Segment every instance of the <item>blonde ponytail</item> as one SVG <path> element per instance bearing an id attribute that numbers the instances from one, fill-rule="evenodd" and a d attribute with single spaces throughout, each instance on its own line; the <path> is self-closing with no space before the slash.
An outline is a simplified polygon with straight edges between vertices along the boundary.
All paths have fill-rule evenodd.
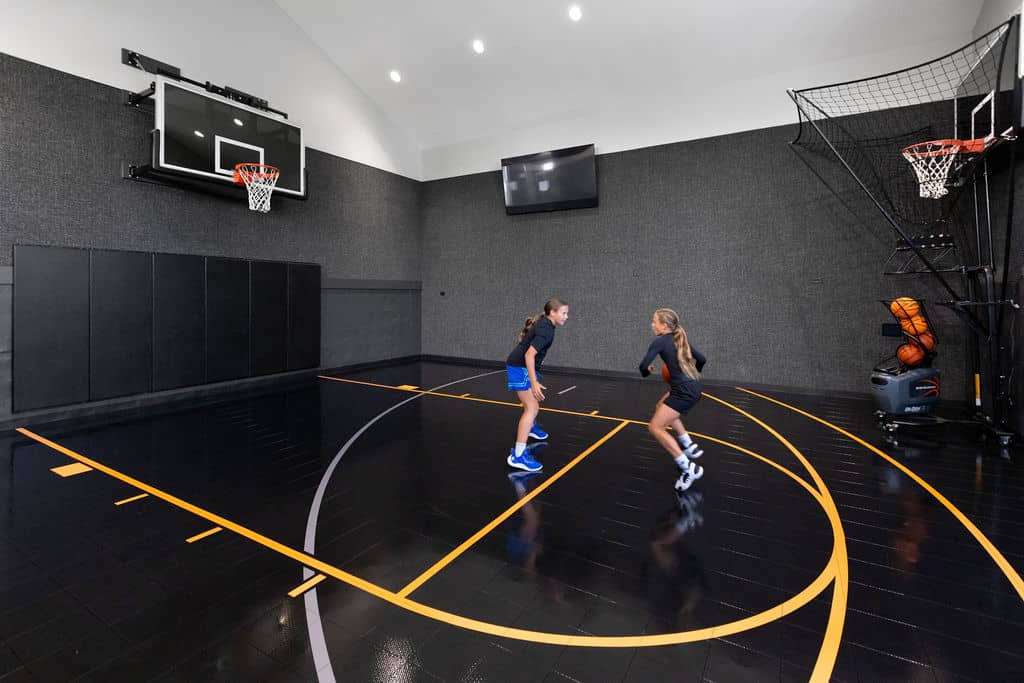
<path id="1" fill-rule="evenodd" d="M 691 350 L 686 333 L 680 324 L 678 316 L 672 309 L 662 308 L 656 310 L 655 314 L 661 322 L 670 328 L 677 351 L 677 360 L 682 372 L 692 379 L 700 379 L 700 374 L 696 367 L 696 363 Z"/>

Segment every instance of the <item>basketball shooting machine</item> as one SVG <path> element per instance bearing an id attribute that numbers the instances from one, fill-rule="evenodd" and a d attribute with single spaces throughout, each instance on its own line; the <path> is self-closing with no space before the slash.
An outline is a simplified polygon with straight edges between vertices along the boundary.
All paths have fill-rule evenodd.
<path id="1" fill-rule="evenodd" d="M 1018 67 L 1020 15 L 1015 16 L 957 51 L 910 68 L 873 77 L 788 92 L 798 110 L 799 132 L 791 144 L 808 167 L 862 221 L 880 216 L 895 233 L 896 243 L 882 270 L 887 276 L 916 276 L 917 287 L 939 291 L 937 302 L 965 324 L 969 377 L 973 375 L 975 415 L 967 421 L 981 426 L 1005 445 L 1009 443 L 1021 406 L 1013 406 L 1007 368 L 1011 367 L 1005 336 L 1007 312 L 1016 320 L 1019 304 L 1005 297 L 1010 278 L 1017 132 L 1021 121 L 1021 84 Z M 926 366 L 911 369 L 904 364 L 876 367 L 872 379 L 880 425 L 887 429 L 950 422 L 931 414 L 939 392 L 938 372 L 927 357 Z M 856 187 L 836 189 L 845 182 L 825 180 L 828 172 L 855 182 Z M 814 169 L 814 163 L 824 161 L 825 174 Z"/>

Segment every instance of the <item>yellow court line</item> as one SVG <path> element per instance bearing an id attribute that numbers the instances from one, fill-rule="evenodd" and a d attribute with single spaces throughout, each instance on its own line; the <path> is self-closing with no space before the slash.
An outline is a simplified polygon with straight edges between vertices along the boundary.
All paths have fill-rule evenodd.
<path id="1" fill-rule="evenodd" d="M 824 425 L 840 433 L 881 457 L 903 472 L 928 492 L 954 515 L 992 558 L 1008 579 L 1023 601 L 1024 599 L 1024 581 L 1020 575 L 981 530 L 977 528 L 961 510 L 938 491 L 914 472 L 888 454 L 846 430 L 812 414 L 773 398 L 737 386 L 737 389 L 789 409 Z"/>
<path id="2" fill-rule="evenodd" d="M 835 580 L 830 612 L 825 634 L 820 651 L 810 678 L 812 682 L 826 682 L 830 680 L 839 651 L 848 597 L 848 559 L 844 532 L 838 510 L 824 481 L 811 464 L 796 447 L 766 423 L 740 408 L 703 391 L 703 395 L 740 413 L 760 426 L 782 443 L 804 465 L 821 494 L 820 502 L 832 527 L 834 541 L 831 561 Z"/>
<path id="3" fill-rule="evenodd" d="M 597 410 L 595 410 L 591 412 L 590 411 L 589 415 L 594 416 L 598 415 L 599 411 Z"/>
<path id="4" fill-rule="evenodd" d="M 188 538 L 186 540 L 187 543 L 193 543 L 207 537 L 217 533 L 223 530 L 223 527 L 218 526 L 204 532 Z"/>
<path id="5" fill-rule="evenodd" d="M 411 390 L 401 387 L 327 376 L 319 375 L 320 379 L 346 383 L 350 383 L 394 390 L 407 391 L 424 395 L 464 400 L 482 403 L 520 408 L 522 403 L 501 401 L 422 390 Z M 624 422 L 646 425 L 644 421 L 598 415 L 594 413 L 588 413 L 558 409 L 539 407 L 540 411 L 600 419 L 616 422 Z"/>
<path id="6" fill-rule="evenodd" d="M 138 495 L 114 502 L 115 506 L 119 506 L 139 500 L 149 496 L 146 492 Z"/>
<path id="7" fill-rule="evenodd" d="M 458 397 L 461 398 L 465 398 L 470 396 L 472 394 L 468 393 L 466 393 Z"/>
<path id="8" fill-rule="evenodd" d="M 288 592 L 288 597 L 295 598 L 304 593 L 327 578 L 325 574 L 319 573 Z"/>
<path id="9" fill-rule="evenodd" d="M 798 610 L 816 598 L 834 579 L 834 556 L 829 559 L 819 576 L 802 591 L 780 604 L 747 618 L 697 630 L 654 635 L 632 636 L 586 636 L 541 632 L 501 626 L 464 617 L 424 605 L 408 598 L 401 598 L 394 593 L 298 550 L 292 548 L 162 491 L 79 454 L 24 428 L 16 428 L 19 433 L 130 485 L 236 533 L 260 545 L 396 606 L 443 623 L 490 635 L 532 642 L 568 646 L 608 648 L 647 647 L 693 642 L 736 634 L 764 625 Z"/>
<path id="10" fill-rule="evenodd" d="M 478 541 L 547 488 L 627 425 L 627 421 L 621 423 L 543 482 L 498 516 L 398 592 L 397 596 L 405 598 L 438 572 L 453 561 Z"/>
<path id="11" fill-rule="evenodd" d="M 92 469 L 81 463 L 76 462 L 67 465 L 51 468 L 51 471 L 64 478 L 74 476 L 91 470 Z"/>

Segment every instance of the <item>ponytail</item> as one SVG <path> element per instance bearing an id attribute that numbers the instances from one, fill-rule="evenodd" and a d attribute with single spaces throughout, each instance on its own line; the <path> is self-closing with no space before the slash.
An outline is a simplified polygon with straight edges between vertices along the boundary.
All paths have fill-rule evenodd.
<path id="1" fill-rule="evenodd" d="M 519 333 L 518 341 L 522 342 L 532 327 L 542 318 L 554 311 L 556 311 L 568 304 L 558 298 L 552 297 L 545 302 L 543 313 L 539 313 L 525 320 L 523 330 Z"/>
<path id="2" fill-rule="evenodd" d="M 677 360 L 682 372 L 692 379 L 700 379 L 700 374 L 696 367 L 696 363 L 691 350 L 686 333 L 680 324 L 678 316 L 671 308 L 656 309 L 655 314 L 662 323 L 668 326 L 672 333 L 677 352 Z"/>
<path id="3" fill-rule="evenodd" d="M 525 320 L 524 326 L 518 337 L 519 342 L 523 341 L 531 328 L 543 317 L 543 314 L 539 313 Z"/>

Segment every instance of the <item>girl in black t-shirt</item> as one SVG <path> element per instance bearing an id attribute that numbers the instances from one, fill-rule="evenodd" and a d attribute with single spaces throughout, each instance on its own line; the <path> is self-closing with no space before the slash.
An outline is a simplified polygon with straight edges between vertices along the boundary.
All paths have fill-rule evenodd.
<path id="1" fill-rule="evenodd" d="M 653 360 L 659 355 L 669 372 L 670 391 L 658 401 L 653 415 L 648 424 L 649 431 L 673 458 L 682 472 L 675 486 L 677 492 L 683 492 L 703 475 L 703 468 L 691 461 L 701 456 L 703 452 L 686 431 L 680 419 L 700 400 L 701 394 L 700 372 L 706 362 L 704 355 L 690 345 L 685 331 L 680 324 L 678 316 L 672 309 L 660 308 L 652 315 L 651 328 L 656 335 L 639 367 L 642 376 L 646 377 L 654 371 Z M 675 438 L 666 431 L 669 426 L 675 431 Z"/>
<path id="2" fill-rule="evenodd" d="M 528 438 L 543 440 L 548 436 L 535 422 L 539 409 L 539 403 L 544 400 L 544 387 L 538 380 L 538 371 L 554 339 L 556 327 L 564 325 L 569 315 L 569 305 L 554 297 L 545 303 L 543 314 L 537 314 L 526 320 L 524 327 L 519 336 L 519 342 L 507 358 L 508 390 L 516 392 L 523 406 L 523 413 L 519 422 L 515 444 L 506 461 L 510 466 L 529 471 L 539 471 L 543 467 L 525 451 Z"/>

